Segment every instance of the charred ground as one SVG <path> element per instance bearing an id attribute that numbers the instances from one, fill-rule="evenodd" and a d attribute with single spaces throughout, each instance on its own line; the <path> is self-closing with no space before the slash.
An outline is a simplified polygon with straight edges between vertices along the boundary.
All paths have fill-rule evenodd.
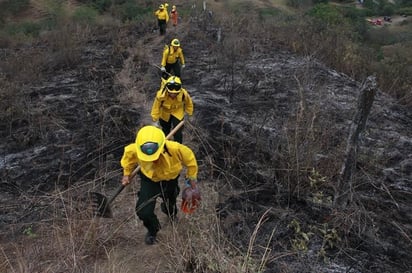
<path id="1" fill-rule="evenodd" d="M 2 87 L 14 91 L 18 96 L 5 96 L 2 102 L 4 117 L 1 121 L 1 215 L 1 242 L 6 253 L 5 258 L 23 260 L 12 253 L 13 248 L 23 247 L 30 230 L 42 237 L 47 237 L 47 222 L 57 222 L 68 217 L 66 206 L 78 202 L 86 191 L 95 190 L 109 193 L 118 185 L 120 174 L 119 160 L 124 146 L 134 139 L 135 130 L 146 121 L 154 93 L 159 84 L 159 73 L 153 65 L 158 63 L 163 45 L 176 35 L 181 39 L 187 60 L 187 67 L 182 76 L 183 83 L 195 101 L 195 114 L 185 130 L 189 145 L 195 147 L 200 167 L 199 181 L 220 194 L 216 210 L 224 234 L 237 249 L 259 260 L 267 253 L 264 272 L 407 272 L 411 269 L 412 169 L 412 116 L 410 111 L 382 92 L 378 93 L 365 132 L 362 137 L 353 190 L 353 202 L 345 209 L 333 208 L 331 201 L 342 162 L 349 127 L 361 84 L 323 65 L 313 58 L 297 56 L 272 43 L 265 30 L 239 35 L 210 17 L 210 13 L 199 12 L 188 24 L 162 38 L 149 25 L 132 25 L 119 29 L 97 29 L 64 58 L 50 56 L 47 39 L 27 48 L 3 49 Z M 41 76 L 34 81 L 22 81 L 12 71 L 12 64 L 20 63 L 20 70 L 34 53 L 44 56 L 39 62 L 43 68 Z M 219 272 L 202 265 L 201 260 L 192 258 L 185 266 L 186 272 Z M 100 243 L 106 248 L 113 244 L 133 244 L 135 239 L 117 237 Z M 41 262 L 33 266 L 34 270 L 45 271 L 47 257 L 33 256 Z M 97 258 L 104 254 L 101 250 L 94 253 Z M 251 38 L 254 42 L 253 48 L 247 45 Z M 218 43 L 218 33 L 223 34 L 223 39 Z M 93 257 L 88 256 L 83 263 L 89 262 Z M 9 263 L 3 263 L 7 271 Z"/>

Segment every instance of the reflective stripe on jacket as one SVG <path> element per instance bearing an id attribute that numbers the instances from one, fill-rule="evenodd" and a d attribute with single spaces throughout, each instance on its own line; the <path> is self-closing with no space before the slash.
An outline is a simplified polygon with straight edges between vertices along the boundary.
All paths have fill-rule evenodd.
<path id="1" fill-rule="evenodd" d="M 192 180 L 197 180 L 198 168 L 197 162 L 193 152 L 189 147 L 174 141 L 166 140 L 164 151 L 160 154 L 159 159 L 153 162 L 145 162 L 138 159 L 137 154 L 137 143 L 128 144 L 124 149 L 124 153 L 121 159 L 121 165 L 123 168 L 123 175 L 127 176 L 131 174 L 138 164 L 141 168 L 141 172 L 153 181 L 158 182 L 166 180 L 171 180 L 177 177 L 185 166 L 187 170 L 186 173 L 186 177 Z"/>

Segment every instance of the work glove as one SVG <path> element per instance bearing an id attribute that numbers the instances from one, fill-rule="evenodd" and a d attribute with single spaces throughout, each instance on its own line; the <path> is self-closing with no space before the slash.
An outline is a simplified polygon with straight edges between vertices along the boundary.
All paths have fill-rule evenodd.
<path id="1" fill-rule="evenodd" d="M 185 112 L 184 119 L 185 120 L 188 122 L 190 122 L 192 119 L 192 115 L 190 115 L 186 113 Z"/>
<path id="2" fill-rule="evenodd" d="M 125 186 L 128 185 L 130 183 L 130 179 L 129 176 L 123 176 L 122 179 L 121 183 L 123 183 L 121 184 Z"/>
<path id="3" fill-rule="evenodd" d="M 185 68 L 185 64 L 184 63 L 181 67 L 183 70 Z"/>
<path id="4" fill-rule="evenodd" d="M 159 69 L 163 72 L 166 72 L 165 66 L 164 68 L 163 66 Z"/>
<path id="5" fill-rule="evenodd" d="M 157 127 L 160 128 L 160 126 L 159 121 L 154 121 L 152 124 L 152 125 Z"/>
<path id="6" fill-rule="evenodd" d="M 196 186 L 197 182 L 196 180 L 192 180 L 188 178 L 186 178 L 184 184 L 185 182 L 185 187 L 192 187 L 190 188 L 194 189 L 198 186 L 197 185 Z"/>

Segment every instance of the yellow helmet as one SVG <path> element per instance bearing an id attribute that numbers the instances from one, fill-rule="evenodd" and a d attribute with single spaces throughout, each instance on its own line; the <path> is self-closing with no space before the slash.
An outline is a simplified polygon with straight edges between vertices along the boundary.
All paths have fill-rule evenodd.
<path id="1" fill-rule="evenodd" d="M 176 5 L 173 5 L 172 8 L 174 11 L 176 9 Z"/>
<path id="2" fill-rule="evenodd" d="M 176 76 L 172 76 L 168 78 L 166 82 L 166 88 L 169 93 L 180 93 L 182 84 L 180 78 Z"/>
<path id="3" fill-rule="evenodd" d="M 172 46 L 180 46 L 180 41 L 179 40 L 175 38 L 175 39 L 172 40 L 171 43 Z"/>
<path id="4" fill-rule="evenodd" d="M 165 144 L 165 135 L 162 130 L 155 126 L 148 125 L 150 126 L 145 126 L 140 129 L 137 134 L 136 139 L 137 155 L 140 160 L 149 162 L 154 161 L 158 159 L 162 151 Z"/>
<path id="5" fill-rule="evenodd" d="M 159 9 L 164 9 L 164 5 L 162 4 L 160 4 L 159 7 Z"/>

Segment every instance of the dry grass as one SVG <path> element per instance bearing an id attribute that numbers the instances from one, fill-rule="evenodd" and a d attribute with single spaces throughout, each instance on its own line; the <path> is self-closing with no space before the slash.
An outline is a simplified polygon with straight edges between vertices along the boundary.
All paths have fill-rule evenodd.
<path id="1" fill-rule="evenodd" d="M 54 213 L 39 223 L 21 223 L 13 226 L 14 238 L 1 246 L 0 257 L 0 272 L 67 272 L 132 273 L 196 272 L 255 273 L 263 271 L 267 263 L 280 257 L 297 254 L 286 252 L 273 256 L 269 245 L 275 230 L 268 239 L 267 245 L 258 245 L 256 241 L 258 232 L 265 224 L 269 212 L 265 210 L 250 235 L 247 251 L 239 249 L 230 242 L 222 228 L 222 223 L 216 214 L 216 206 L 222 197 L 217 191 L 222 183 L 241 179 L 223 171 L 222 177 L 213 181 L 205 179 L 200 184 L 203 194 L 203 205 L 194 215 L 181 215 L 179 223 L 171 225 L 163 216 L 161 223 L 165 225 L 159 235 L 159 244 L 152 247 L 145 246 L 143 242 L 145 230 L 134 214 L 137 185 L 133 185 L 112 204 L 116 214 L 113 219 L 91 219 L 89 210 L 79 209 L 85 204 L 75 196 L 81 196 L 78 188 L 56 193 L 40 201 L 47 202 Z M 311 186 L 310 176 L 313 169 L 329 179 L 336 171 L 340 157 L 332 154 L 334 161 L 313 162 L 313 158 L 322 150 L 329 150 L 333 145 L 331 137 L 335 132 L 321 129 L 331 126 L 319 118 L 321 105 L 308 108 L 302 91 L 301 93 L 298 110 L 288 124 L 284 135 L 287 141 L 287 149 L 283 155 L 285 171 L 281 180 L 292 195 L 304 198 L 323 188 L 330 189 L 332 180 L 319 180 L 315 188 Z M 151 82 L 153 70 L 147 69 L 147 74 L 134 74 L 151 64 L 146 60 L 159 57 L 150 55 L 154 47 L 162 45 L 160 40 L 152 43 L 152 48 L 142 42 L 129 48 L 118 48 L 129 53 L 124 68 L 116 77 L 116 83 L 125 89 L 120 98 L 121 103 L 130 103 L 148 114 L 152 99 L 146 93 L 155 91 Z M 309 45 L 299 41 L 298 35 L 303 34 L 306 39 L 310 39 L 310 33 L 305 33 L 302 24 L 297 23 L 298 31 L 292 33 L 290 25 L 277 25 L 262 27 L 255 21 L 249 22 L 241 16 L 238 20 L 221 20 L 222 24 L 238 32 L 243 31 L 244 36 L 266 34 L 267 40 L 278 39 L 297 51 L 312 55 L 311 49 L 325 50 L 315 40 Z M 53 64 L 76 62 L 78 46 L 93 30 L 74 28 L 70 36 L 61 37 L 55 33 L 47 36 L 63 60 L 53 60 Z M 367 232 L 371 219 L 366 209 L 336 213 L 331 224 L 360 235 Z M 245 38 L 236 35 L 225 40 L 222 46 L 222 57 L 230 64 L 227 69 L 232 76 L 239 57 L 259 49 L 259 45 L 253 48 L 245 46 Z M 206 141 L 208 135 L 189 123 L 186 127 L 189 145 L 196 150 L 213 146 Z M 7 63 L 9 71 L 30 70 L 46 62 L 46 54 L 36 59 L 14 59 Z M 200 167 L 204 172 L 204 177 L 211 177 L 217 168 L 210 155 L 206 155 Z M 301 87 L 308 85 L 309 79 L 295 78 L 297 85 Z M 32 73 L 25 81 L 30 82 L 42 76 Z M 227 159 L 234 165 L 239 154 L 235 153 Z M 260 1 L 256 4 L 263 7 L 276 1 Z M 19 88 L 7 85 L 7 93 L 11 94 Z M 226 8 L 221 1 L 215 1 L 213 7 Z M 226 185 L 227 192 L 234 193 L 236 188 Z M 228 54 L 232 48 L 236 48 L 235 54 Z M 35 62 L 32 68 L 23 64 Z M 229 5 L 238 5 L 237 1 L 230 1 Z M 229 93 L 235 91 L 232 83 Z M 289 272 L 288 266 L 284 264 L 285 272 Z M 101 186 L 99 181 L 89 182 Z M 251 27 L 244 31 L 245 24 Z M 248 5 L 255 2 L 246 0 Z"/>
<path id="2" fill-rule="evenodd" d="M 1 260 L 0 267 L 4 273 L 19 272 L 23 273 L 42 272 L 88 272 L 105 273 L 132 272 L 136 273 L 157 272 L 225 272 L 229 273 L 248 272 L 261 272 L 256 268 L 262 268 L 267 257 L 262 257 L 260 264 L 254 264 L 250 256 L 254 246 L 252 236 L 249 253 L 243 254 L 234 248 L 226 239 L 226 235 L 221 231 L 219 220 L 215 213 L 215 208 L 218 197 L 212 185 L 205 181 L 201 186 L 203 200 L 202 205 L 194 215 L 181 215 L 178 224 L 170 224 L 166 217 L 158 211 L 163 227 L 159 235 L 159 243 L 154 246 L 146 246 L 143 242 L 145 230 L 134 214 L 134 203 L 136 196 L 135 184 L 113 203 L 114 218 L 110 219 L 91 218 L 92 211 L 87 200 L 77 198 L 82 195 L 80 189 L 73 189 L 63 192 L 58 192 L 51 196 L 40 198 L 35 202 L 46 202 L 56 212 L 48 218 L 36 223 L 17 224 L 12 226 L 17 238 L 2 244 L 0 254 Z M 257 229 L 264 223 L 259 223 Z"/>

